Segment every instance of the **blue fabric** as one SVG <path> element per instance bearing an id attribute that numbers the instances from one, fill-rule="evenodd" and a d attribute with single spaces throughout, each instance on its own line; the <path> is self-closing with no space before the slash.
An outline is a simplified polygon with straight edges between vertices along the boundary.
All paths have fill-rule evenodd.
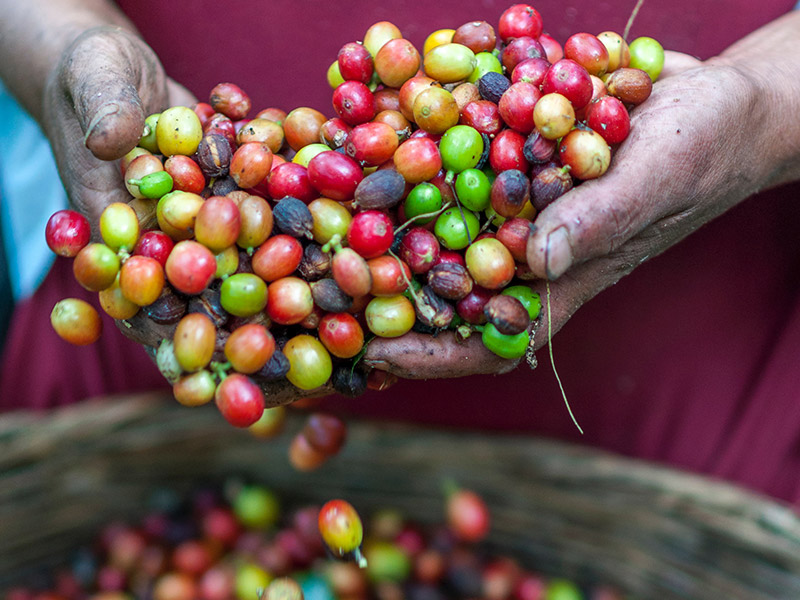
<path id="1" fill-rule="evenodd" d="M 67 197 L 60 180 L 49 143 L 36 122 L 16 101 L 0 82 L 0 112 L 3 116 L 0 126 L 0 204 L 0 220 L 14 299 L 18 301 L 32 294 L 45 276 L 54 258 L 45 241 L 44 231 L 47 221 L 52 213 L 67 206 Z"/>

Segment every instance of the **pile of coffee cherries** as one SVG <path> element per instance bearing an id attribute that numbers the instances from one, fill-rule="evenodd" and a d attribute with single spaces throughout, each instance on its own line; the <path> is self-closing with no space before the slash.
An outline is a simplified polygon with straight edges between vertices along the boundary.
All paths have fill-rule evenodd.
<path id="1" fill-rule="evenodd" d="M 59 211 L 48 224 L 47 241 L 56 253 L 74 257 L 74 275 L 84 288 L 98 292 L 100 305 L 110 316 L 129 325 L 136 316 L 169 327 L 156 357 L 179 402 L 193 406 L 215 400 L 225 418 L 235 426 L 249 427 L 262 416 L 265 404 L 262 382 L 286 380 L 300 390 L 312 391 L 331 384 L 335 390 L 357 395 L 369 386 L 369 376 L 356 365 L 371 337 L 397 338 L 412 330 L 431 334 L 454 329 L 459 340 L 478 332 L 487 348 L 503 358 L 517 359 L 529 352 L 531 323 L 539 317 L 540 299 L 525 283 L 533 277 L 526 263 L 526 246 L 534 216 L 578 183 L 604 175 L 615 148 L 630 132 L 629 110 L 647 99 L 663 63 L 663 48 L 649 37 L 628 43 L 616 32 L 574 34 L 562 46 L 544 32 L 541 16 L 532 6 L 517 4 L 504 11 L 496 27 L 479 20 L 429 35 L 420 53 L 391 22 L 375 23 L 362 41 L 345 43 L 327 73 L 335 117 L 304 106 L 287 113 L 272 107 L 253 113 L 249 96 L 235 84 L 221 83 L 196 107 L 172 107 L 148 117 L 140 145 L 120 161 L 130 202 L 110 204 L 100 218 L 101 242 L 90 243 L 89 222 L 74 211 Z M 76 344 L 90 343 L 100 334 L 101 321 L 91 304 L 68 298 L 54 307 L 51 322 L 61 336 Z"/>
<path id="2" fill-rule="evenodd" d="M 412 521 L 393 507 L 375 511 L 364 524 L 355 508 L 346 500 L 334 499 L 321 506 L 307 505 L 284 507 L 282 499 L 271 489 L 260 484 L 233 482 L 220 488 L 206 487 L 184 499 L 167 489 L 154 493 L 150 512 L 137 524 L 114 522 L 104 527 L 93 544 L 76 550 L 60 569 L 39 575 L 4 593 L 7 600 L 264 600 L 394 600 L 438 600 L 446 598 L 483 598 L 487 600 L 619 600 L 623 597 L 609 586 L 582 588 L 567 579 L 546 577 L 521 565 L 512 556 L 488 549 L 484 542 L 490 519 L 484 500 L 470 490 L 455 490 L 445 501 L 441 518 L 426 524 Z M 361 565 L 354 560 L 353 552 L 341 552 L 340 540 L 357 540 Z"/>

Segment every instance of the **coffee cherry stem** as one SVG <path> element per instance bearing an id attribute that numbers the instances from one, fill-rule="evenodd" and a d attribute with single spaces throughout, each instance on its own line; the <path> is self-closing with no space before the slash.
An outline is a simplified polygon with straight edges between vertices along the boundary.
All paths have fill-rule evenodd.
<path id="1" fill-rule="evenodd" d="M 341 234 L 335 233 L 327 243 L 323 245 L 321 249 L 323 253 L 327 253 L 333 250 L 337 252 L 342 250 L 342 243 L 341 245 L 342 238 Z"/>
<path id="2" fill-rule="evenodd" d="M 368 350 L 368 347 L 371 341 L 379 336 L 373 335 L 366 339 L 360 351 L 353 357 L 350 371 L 351 375 L 355 372 L 356 367 L 366 354 Z"/>
<path id="3" fill-rule="evenodd" d="M 394 230 L 395 235 L 420 220 L 436 217 L 452 206 L 453 202 L 447 202 L 439 209 L 432 212 L 419 214 L 408 220 Z"/>
<path id="4" fill-rule="evenodd" d="M 569 414 L 574 424 L 580 433 L 584 433 L 577 421 L 572 411 L 560 378 L 555 366 L 552 343 L 552 330 L 551 311 L 550 292 L 549 279 L 546 282 L 546 299 L 547 309 L 548 331 L 548 347 L 550 360 L 552 369 L 559 386 L 562 396 Z"/>
<path id="5" fill-rule="evenodd" d="M 629 33 L 634 21 L 636 18 L 640 9 L 644 2 L 644 0 L 638 0 L 632 11 L 632 12 L 626 24 L 623 34 L 623 39 L 627 41 L 629 36 Z"/>
<path id="6" fill-rule="evenodd" d="M 429 320 L 433 319 L 436 313 L 435 309 L 427 303 L 423 302 L 407 275 L 399 256 L 390 250 L 386 252 L 400 264 L 400 274 L 403 278 L 403 280 L 408 287 L 408 292 L 413 300 L 415 305 L 422 316 Z"/>
<path id="7" fill-rule="evenodd" d="M 468 246 L 472 244 L 473 240 L 470 232 L 468 223 L 465 216 L 463 207 L 456 194 L 454 189 L 453 192 L 456 202 L 462 221 L 464 225 L 464 230 L 466 234 L 468 242 Z M 493 218 L 490 220 L 493 221 Z"/>
<path id="8" fill-rule="evenodd" d="M 472 334 L 476 327 L 464 324 L 457 326 L 455 333 L 457 340 L 462 341 L 466 341 Z"/>
<path id="9" fill-rule="evenodd" d="M 368 566 L 367 559 L 362 553 L 360 547 L 354 550 L 352 554 L 353 554 L 353 558 L 359 568 L 364 569 Z"/>
<path id="10" fill-rule="evenodd" d="M 232 366 L 230 362 L 224 362 L 212 361 L 209 366 L 209 368 L 217 379 L 220 382 L 224 381 L 227 377 Z"/>
<path id="11" fill-rule="evenodd" d="M 455 172 L 452 170 L 448 170 L 446 173 L 444 181 L 446 184 L 450 185 L 452 184 L 455 177 Z"/>
<path id="12" fill-rule="evenodd" d="M 492 214 L 482 226 L 479 231 L 479 235 L 483 233 L 489 229 L 493 224 L 496 217 L 496 215 Z"/>

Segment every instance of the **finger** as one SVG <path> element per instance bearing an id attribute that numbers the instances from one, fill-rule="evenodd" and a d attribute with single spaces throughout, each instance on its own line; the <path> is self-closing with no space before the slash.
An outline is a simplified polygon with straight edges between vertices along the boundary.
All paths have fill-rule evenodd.
<path id="1" fill-rule="evenodd" d="M 644 252 L 639 261 L 661 251 L 697 227 L 705 211 L 716 209 L 699 201 L 715 194 L 720 179 L 720 169 L 697 157 L 703 155 L 703 147 L 715 133 L 711 124 L 719 121 L 714 105 L 682 100 L 680 96 L 695 98 L 701 81 L 688 77 L 674 80 L 675 84 L 667 83 L 657 95 L 655 91 L 648 101 L 632 112 L 630 136 L 615 150 L 609 170 L 600 178 L 582 183 L 543 210 L 535 220 L 536 227 L 528 240 L 527 257 L 530 268 L 537 277 L 555 280 L 575 264 L 613 252 L 647 227 L 652 226 L 660 231 L 662 239 L 652 238 L 658 246 Z"/>
<path id="2" fill-rule="evenodd" d="M 61 87 L 72 106 L 82 131 L 85 145 L 98 159 L 111 160 L 120 158 L 137 144 L 143 130 L 148 108 L 144 102 L 162 101 L 166 99 L 166 80 L 161 69 L 154 67 L 155 57 L 149 49 L 130 34 L 121 30 L 120 29 L 95 30 L 76 40 L 69 55 L 68 66 L 61 71 Z M 148 91 L 148 97 L 141 99 L 139 89 Z"/>
<path id="3" fill-rule="evenodd" d="M 145 114 L 161 109 L 166 101 L 166 79 L 155 56 L 145 44 L 130 34 L 114 28 L 92 29 L 77 39 L 65 55 L 56 77 L 49 82 L 45 101 L 47 118 L 45 124 L 68 196 L 76 208 L 86 214 L 95 226 L 103 209 L 111 202 L 131 200 L 123 185 L 118 164 L 110 161 L 121 157 L 136 145 L 143 131 Z"/>
<path id="4" fill-rule="evenodd" d="M 254 376 L 253 379 L 259 386 L 264 394 L 265 406 L 268 408 L 289 404 L 301 398 L 321 398 L 335 393 L 335 390 L 330 382 L 318 388 L 311 390 L 303 390 L 296 387 L 288 381 L 284 379 L 277 381 L 263 381 Z"/>
<path id="5" fill-rule="evenodd" d="M 504 359 L 494 354 L 483 345 L 480 334 L 474 334 L 464 341 L 457 341 L 453 332 L 447 331 L 435 336 L 410 332 L 398 338 L 375 338 L 370 342 L 363 360 L 366 366 L 390 372 L 402 378 L 411 379 L 426 379 L 459 377 L 476 374 L 505 373 L 515 368 L 519 361 Z"/>
<path id="6" fill-rule="evenodd" d="M 696 67 L 700 66 L 702 62 L 696 58 L 684 53 L 672 51 L 665 51 L 665 59 L 664 66 L 659 77 L 659 80 L 674 76 Z"/>
<path id="7" fill-rule="evenodd" d="M 652 218 L 654 208 L 648 195 L 641 190 L 630 190 L 630 177 L 637 174 L 627 173 L 627 184 L 623 178 L 610 171 L 602 181 L 588 181 L 562 197 L 537 216 L 536 227 L 528 239 L 527 254 L 528 263 L 533 273 L 538 277 L 555 280 L 575 264 L 613 251 L 629 239 L 641 226 Z M 647 174 L 643 173 L 637 176 L 642 178 Z"/>

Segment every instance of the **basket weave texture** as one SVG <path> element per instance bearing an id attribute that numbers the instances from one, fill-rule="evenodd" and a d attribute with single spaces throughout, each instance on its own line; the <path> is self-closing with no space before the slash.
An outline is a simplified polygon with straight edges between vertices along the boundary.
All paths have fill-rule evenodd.
<path id="1" fill-rule="evenodd" d="M 689 599 L 800 600 L 800 517 L 791 508 L 723 483 L 580 447 L 536 439 L 351 421 L 345 450 L 317 471 L 301 474 L 290 467 L 285 456 L 291 435 L 302 423 L 290 420 L 286 432 L 275 440 L 259 440 L 226 424 L 213 407 L 188 409 L 163 396 L 151 395 L 88 402 L 43 416 L 20 413 L 0 418 L 0 592 L 43 567 L 63 563 L 70 550 L 92 539 L 101 526 L 113 520 L 141 518 L 153 491 L 166 486 L 179 492 L 239 476 L 269 485 L 289 503 L 321 502 L 338 496 L 349 500 L 363 513 L 391 506 L 422 522 L 442 522 L 442 483 L 449 478 L 482 494 L 491 508 L 493 525 L 488 544 L 539 571 L 580 581 L 613 583 L 636 599 Z"/>

